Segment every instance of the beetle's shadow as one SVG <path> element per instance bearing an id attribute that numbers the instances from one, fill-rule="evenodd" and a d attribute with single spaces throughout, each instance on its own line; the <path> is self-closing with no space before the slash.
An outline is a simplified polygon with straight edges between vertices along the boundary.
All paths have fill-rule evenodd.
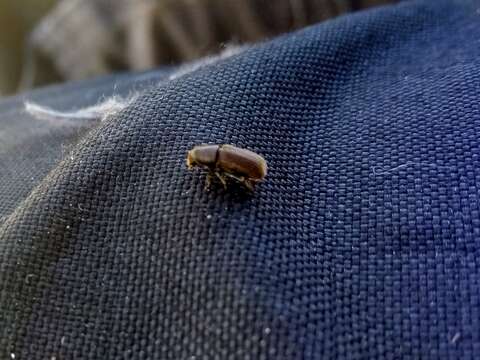
<path id="1" fill-rule="evenodd" d="M 219 181 L 212 181 L 210 192 L 215 193 L 229 201 L 233 201 L 237 203 L 244 203 L 253 199 L 255 195 L 255 191 L 252 191 L 239 182 L 230 180 L 231 181 L 227 181 L 226 189 Z"/>
<path id="2" fill-rule="evenodd" d="M 242 185 L 238 184 L 230 184 L 227 189 L 221 189 L 226 193 L 225 197 L 239 203 L 243 203 L 249 201 L 251 201 L 254 197 L 255 193 L 249 190 Z"/>

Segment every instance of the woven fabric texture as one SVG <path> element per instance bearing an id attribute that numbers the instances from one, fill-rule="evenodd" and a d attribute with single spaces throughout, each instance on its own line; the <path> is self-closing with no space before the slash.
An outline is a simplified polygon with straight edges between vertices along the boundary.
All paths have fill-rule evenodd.
<path id="1" fill-rule="evenodd" d="M 160 82 L 120 113 L 85 132 L 16 205 L 5 210 L 0 226 L 0 357 L 20 359 L 471 359 L 480 358 L 480 46 L 480 1 L 411 1 L 333 20 L 271 41 L 176 78 Z M 205 172 L 185 169 L 186 151 L 199 143 L 231 143 L 261 153 L 268 161 L 269 173 L 251 197 L 235 186 L 225 192 L 217 183 L 208 193 L 204 189 Z M 14 185 L 6 181 L 1 183 L 3 193 Z"/>

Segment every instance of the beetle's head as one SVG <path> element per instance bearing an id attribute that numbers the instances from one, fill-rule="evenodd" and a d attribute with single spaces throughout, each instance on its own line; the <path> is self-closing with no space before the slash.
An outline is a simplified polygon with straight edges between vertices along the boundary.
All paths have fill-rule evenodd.
<path id="1" fill-rule="evenodd" d="M 195 166 L 208 167 L 214 167 L 216 162 L 217 157 L 217 153 L 219 149 L 219 145 L 199 145 L 190 150 L 187 155 L 187 165 L 190 169 Z"/>
<path id="2" fill-rule="evenodd" d="M 190 150 L 187 155 L 187 161 L 186 159 L 187 167 L 190 169 L 197 165 L 194 154 L 194 150 Z"/>

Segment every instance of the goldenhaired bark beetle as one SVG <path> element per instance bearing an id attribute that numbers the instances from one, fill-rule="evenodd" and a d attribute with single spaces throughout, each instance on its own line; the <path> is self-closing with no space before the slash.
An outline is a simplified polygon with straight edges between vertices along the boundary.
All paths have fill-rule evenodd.
<path id="1" fill-rule="evenodd" d="M 254 184 L 264 179 L 267 173 L 267 165 L 265 159 L 256 153 L 249 150 L 236 147 L 232 145 L 223 144 L 225 145 L 202 145 L 196 146 L 188 152 L 187 159 L 187 165 L 190 170 L 195 166 L 206 168 L 209 172 L 206 181 L 206 187 L 208 188 L 214 175 L 221 181 L 225 189 L 227 186 L 227 178 L 233 179 L 239 182 L 252 192 L 254 189 Z"/>

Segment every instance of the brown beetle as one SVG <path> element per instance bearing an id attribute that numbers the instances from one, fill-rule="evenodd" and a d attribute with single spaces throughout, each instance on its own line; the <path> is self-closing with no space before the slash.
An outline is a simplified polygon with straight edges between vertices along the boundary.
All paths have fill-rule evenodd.
<path id="1" fill-rule="evenodd" d="M 211 182 L 212 177 L 216 176 L 226 189 L 227 182 L 226 179 L 231 178 L 241 183 L 252 192 L 255 183 L 261 181 L 265 178 L 267 171 L 267 165 L 265 159 L 261 156 L 249 150 L 240 148 L 230 145 L 225 144 L 223 145 L 202 145 L 196 146 L 188 152 L 187 159 L 187 165 L 190 170 L 195 166 L 203 167 L 209 170 L 209 174 L 207 175 L 206 186 L 208 188 Z"/>

